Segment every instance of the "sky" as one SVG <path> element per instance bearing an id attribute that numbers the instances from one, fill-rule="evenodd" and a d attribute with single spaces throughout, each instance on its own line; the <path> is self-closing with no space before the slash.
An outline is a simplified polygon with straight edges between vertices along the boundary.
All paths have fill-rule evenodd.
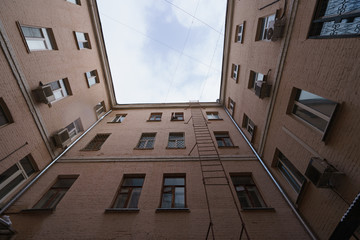
<path id="1" fill-rule="evenodd" d="M 143 103 L 173 103 L 197 100 L 201 102 L 214 102 L 219 98 L 223 50 L 226 4 L 227 0 L 98 0 L 98 4 L 105 42 L 111 70 L 116 98 L 118 104 Z"/>

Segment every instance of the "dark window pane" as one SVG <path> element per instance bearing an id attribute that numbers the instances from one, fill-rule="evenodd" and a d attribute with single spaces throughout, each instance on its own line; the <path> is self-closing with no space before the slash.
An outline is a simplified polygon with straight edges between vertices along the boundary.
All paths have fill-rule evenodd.
<path id="1" fill-rule="evenodd" d="M 144 179 L 145 178 L 125 178 L 122 186 L 139 186 L 141 187 L 143 185 Z"/>
<path id="2" fill-rule="evenodd" d="M 9 120 L 6 116 L 4 111 L 1 106 L 0 104 L 0 126 L 4 125 L 10 122 L 9 121 Z"/>
<path id="3" fill-rule="evenodd" d="M 247 176 L 232 176 L 231 178 L 232 180 L 234 185 L 250 185 L 254 184 L 254 183 L 251 177 Z"/>
<path id="4" fill-rule="evenodd" d="M 116 208 L 125 208 L 125 204 L 128 196 L 128 194 L 120 194 L 116 197 L 118 198 L 116 199 L 113 207 Z"/>
<path id="5" fill-rule="evenodd" d="M 294 105 L 293 113 L 305 121 L 309 123 L 313 126 L 322 131 L 325 131 L 326 127 L 328 122 L 321 118 L 298 106 L 296 105 Z"/>
<path id="6" fill-rule="evenodd" d="M 10 182 L 4 187 L 0 190 L 0 199 L 1 199 L 5 196 L 17 186 L 24 180 L 23 174 L 22 176 L 21 174 L 19 175 L 14 179 Z"/>
<path id="7" fill-rule="evenodd" d="M 22 29 L 22 31 L 25 37 L 40 38 L 44 37 L 43 36 L 40 28 L 25 27 L 21 27 Z"/>
<path id="8" fill-rule="evenodd" d="M 282 162 L 279 161 L 277 167 L 278 165 L 279 170 L 282 172 L 283 176 L 287 179 L 289 183 L 298 194 L 300 191 L 301 186 L 298 183 L 291 174 L 288 169 L 284 166 Z"/>
<path id="9" fill-rule="evenodd" d="M 19 170 L 19 169 L 15 163 L 14 165 L 9 168 L 4 172 L 0 175 L 0 184 L 10 177 L 12 175 Z"/>
<path id="10" fill-rule="evenodd" d="M 248 192 L 251 198 L 253 207 L 265 207 L 265 205 L 256 187 L 254 186 L 250 186 L 248 187 L 247 188 Z"/>
<path id="11" fill-rule="evenodd" d="M 161 208 L 171 208 L 172 196 L 172 194 L 164 193 L 166 194 L 163 194 L 161 206 Z"/>
<path id="12" fill-rule="evenodd" d="M 75 181 L 77 179 L 73 178 L 59 178 L 57 182 L 53 185 L 53 188 L 70 188 Z"/>
<path id="13" fill-rule="evenodd" d="M 35 172 L 35 170 L 28 157 L 26 157 L 20 160 L 21 165 L 25 171 L 28 177 L 33 173 Z"/>
<path id="14" fill-rule="evenodd" d="M 336 105 L 336 103 L 316 95 L 303 90 L 299 91 L 301 92 L 297 100 L 301 103 L 329 117 L 331 117 L 331 116 L 335 109 Z"/>
<path id="15" fill-rule="evenodd" d="M 183 178 L 165 178 L 164 182 L 164 186 L 181 186 L 185 185 L 185 179 Z"/>
<path id="16" fill-rule="evenodd" d="M 245 192 L 244 190 L 243 192 L 243 187 L 237 187 L 236 190 L 237 188 L 237 193 L 239 200 L 240 203 L 242 208 L 247 208 L 251 207 L 250 201 L 247 196 Z M 239 189 L 240 188 L 242 189 Z"/>
<path id="17" fill-rule="evenodd" d="M 176 187 L 175 190 L 175 200 L 174 207 L 177 208 L 184 208 L 185 206 L 185 188 L 183 187 Z"/>
<path id="18" fill-rule="evenodd" d="M 141 188 L 133 188 L 128 205 L 129 208 L 137 208 L 138 203 L 141 191 Z"/>

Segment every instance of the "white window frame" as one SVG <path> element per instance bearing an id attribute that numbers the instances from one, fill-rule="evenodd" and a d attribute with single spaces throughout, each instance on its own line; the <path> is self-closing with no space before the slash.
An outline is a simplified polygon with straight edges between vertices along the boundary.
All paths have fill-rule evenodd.
<path id="1" fill-rule="evenodd" d="M 55 99 L 52 103 L 60 100 L 68 96 L 68 91 L 64 82 L 65 79 L 61 79 L 57 81 L 54 82 L 58 82 L 60 86 L 60 88 L 55 90 L 51 90 L 53 91 L 53 96 L 54 94 Z M 49 83 L 48 85 L 50 85 Z"/>
<path id="2" fill-rule="evenodd" d="M 66 1 L 76 5 L 81 5 L 81 4 L 80 0 L 66 0 Z"/>
<path id="3" fill-rule="evenodd" d="M 100 118 L 105 112 L 105 105 L 104 101 L 100 102 L 94 107 L 95 112 L 97 117 Z"/>
<path id="4" fill-rule="evenodd" d="M 184 121 L 184 113 L 182 112 L 173 112 L 172 114 L 171 121 Z M 181 118 L 183 119 L 178 119 Z"/>
<path id="5" fill-rule="evenodd" d="M 260 22 L 259 27 L 260 27 L 259 32 L 258 38 L 257 40 L 265 41 L 269 41 L 266 36 L 269 28 L 270 28 L 270 23 L 271 21 L 275 21 L 276 17 L 276 14 L 272 14 L 272 15 L 267 16 L 259 19 Z"/>
<path id="6" fill-rule="evenodd" d="M 232 64 L 232 77 L 237 83 L 238 81 L 238 76 L 240 65 L 234 64 Z"/>
<path id="7" fill-rule="evenodd" d="M 84 49 L 91 49 L 91 43 L 90 45 L 89 35 L 88 33 L 80 32 L 74 32 L 77 42 L 78 48 L 79 50 Z M 85 40 L 80 39 L 80 34 L 82 34 L 82 35 Z M 88 47 L 84 47 L 84 43 L 87 43 Z M 78 44 L 81 43 L 83 44 Z"/>
<path id="8" fill-rule="evenodd" d="M 206 112 L 207 118 L 209 120 L 217 120 L 221 119 L 218 113 L 219 112 Z"/>
<path id="9" fill-rule="evenodd" d="M 37 51 L 50 50 L 54 50 L 55 48 L 55 44 L 50 37 L 49 34 L 52 30 L 50 28 L 46 28 L 36 27 L 32 26 L 20 25 L 20 28 L 22 35 L 26 41 L 27 47 L 29 50 L 30 51 Z M 41 31 L 42 37 L 33 37 L 25 36 L 23 30 L 23 28 L 30 28 L 37 29 Z M 35 47 L 39 45 L 34 46 L 32 43 L 36 43 L 37 42 L 41 42 L 43 47 Z"/>
<path id="10" fill-rule="evenodd" d="M 74 140 L 79 133 L 83 131 L 82 126 L 82 124 L 80 118 L 78 118 L 78 119 L 71 123 L 67 126 L 66 127 L 68 130 L 69 135 L 72 141 L 73 140 Z M 69 129 L 70 127 L 70 131 Z"/>
<path id="11" fill-rule="evenodd" d="M 242 44 L 243 42 L 243 35 L 244 31 L 245 21 L 243 23 L 236 26 L 236 37 L 235 42 L 238 42 Z"/>
<path id="12" fill-rule="evenodd" d="M 89 88 L 94 85 L 100 82 L 99 81 L 97 70 L 93 70 L 85 73 L 87 80 L 88 86 Z"/>

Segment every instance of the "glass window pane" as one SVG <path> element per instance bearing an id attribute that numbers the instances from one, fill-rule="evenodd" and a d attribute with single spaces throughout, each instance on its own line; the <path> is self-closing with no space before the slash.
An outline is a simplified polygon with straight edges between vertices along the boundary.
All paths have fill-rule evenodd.
<path id="1" fill-rule="evenodd" d="M 302 119 L 318 129 L 324 132 L 328 123 L 327 121 L 319 117 L 300 107 L 296 105 L 294 105 L 293 113 Z"/>
<path id="2" fill-rule="evenodd" d="M 113 208 L 124 208 L 126 207 L 125 204 L 128 197 L 128 196 L 127 192 L 126 194 L 119 194 L 116 199 L 114 203 Z"/>
<path id="3" fill-rule="evenodd" d="M 145 178 L 125 178 L 122 186 L 139 186 L 141 187 L 143 185 L 144 179 Z"/>
<path id="4" fill-rule="evenodd" d="M 165 193 L 167 194 L 163 194 L 161 206 L 161 208 L 171 208 L 172 196 L 172 194 L 171 194 Z"/>
<path id="5" fill-rule="evenodd" d="M 237 195 L 242 208 L 247 208 L 251 207 L 251 203 L 245 191 L 239 191 L 241 192 L 237 192 Z"/>
<path id="6" fill-rule="evenodd" d="M 33 208 L 37 209 L 41 208 L 45 208 L 44 207 L 49 205 L 49 201 L 54 198 L 57 192 L 56 190 L 50 189 L 50 190 L 46 192 L 42 198 L 40 200 Z"/>
<path id="7" fill-rule="evenodd" d="M 130 198 L 128 205 L 128 208 L 137 208 L 140 195 L 141 191 L 141 188 L 133 188 Z"/>
<path id="8" fill-rule="evenodd" d="M 42 35 L 41 30 L 40 28 L 24 27 L 25 26 L 21 27 L 23 33 L 25 37 L 40 38 L 44 37 Z"/>
<path id="9" fill-rule="evenodd" d="M 30 50 L 46 50 L 47 48 L 44 40 L 42 39 L 36 40 L 30 39 L 32 40 L 28 39 L 27 40 L 26 39 L 27 43 L 27 44 Z"/>
<path id="10" fill-rule="evenodd" d="M 247 187 L 248 192 L 251 198 L 253 205 L 253 207 L 265 207 L 265 203 L 263 202 L 262 198 L 257 189 L 255 186 L 251 186 Z"/>
<path id="11" fill-rule="evenodd" d="M 164 182 L 164 186 L 181 186 L 185 185 L 185 179 L 182 177 L 178 178 L 165 178 Z"/>
<path id="12" fill-rule="evenodd" d="M 233 180 L 234 185 L 250 185 L 254 184 L 254 183 L 251 177 L 249 176 L 231 176 L 232 182 Z"/>
<path id="13" fill-rule="evenodd" d="M 57 191 L 55 195 L 54 195 L 52 199 L 48 199 L 50 200 L 47 203 L 47 207 L 46 205 L 42 207 L 49 208 L 55 208 L 56 206 L 60 201 L 65 194 L 66 192 L 66 190 L 59 190 L 61 191 Z"/>
<path id="14" fill-rule="evenodd" d="M 2 183 L 11 176 L 19 170 L 18 166 L 15 164 L 9 168 L 4 172 L 0 175 L 0 184 Z"/>
<path id="15" fill-rule="evenodd" d="M 53 188 L 70 188 L 75 181 L 77 179 L 73 178 L 59 178 L 57 182 L 53 185 Z"/>
<path id="16" fill-rule="evenodd" d="M 5 196 L 17 186 L 24 180 L 24 178 L 22 174 L 19 175 L 10 182 L 4 187 L 1 189 L 0 190 L 0 199 L 1 199 Z"/>
<path id="17" fill-rule="evenodd" d="M 301 188 L 301 187 L 297 181 L 295 180 L 293 176 L 289 171 L 283 164 L 280 160 L 277 165 L 278 168 L 283 175 L 287 180 L 289 183 L 297 193 L 299 193 Z"/>
<path id="18" fill-rule="evenodd" d="M 9 121 L 9 120 L 6 116 L 4 111 L 1 106 L 0 104 L 0 126 L 7 124 Z"/>
<path id="19" fill-rule="evenodd" d="M 33 173 L 36 171 L 35 170 L 28 157 L 26 157 L 20 160 L 21 165 L 25 171 L 28 177 L 29 176 Z"/>
<path id="20" fill-rule="evenodd" d="M 297 101 L 307 106 L 320 112 L 329 117 L 331 117 L 331 116 L 335 109 L 336 105 L 336 103 L 327 99 L 324 98 L 308 92 L 303 90 L 301 90 L 298 98 Z"/>
<path id="21" fill-rule="evenodd" d="M 185 188 L 183 187 L 176 187 L 175 190 L 175 200 L 174 207 L 177 208 L 184 208 L 185 206 Z"/>
<path id="22" fill-rule="evenodd" d="M 76 32 L 76 36 L 78 41 L 86 41 L 85 36 L 85 34 L 80 32 Z"/>

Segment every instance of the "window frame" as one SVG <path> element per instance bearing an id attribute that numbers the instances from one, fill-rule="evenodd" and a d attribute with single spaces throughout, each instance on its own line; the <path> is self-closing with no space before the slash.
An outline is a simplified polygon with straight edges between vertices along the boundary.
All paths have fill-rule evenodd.
<path id="1" fill-rule="evenodd" d="M 244 20 L 242 24 L 238 24 L 236 27 L 235 42 L 238 43 L 243 44 L 244 34 L 245 23 L 246 23 Z"/>
<path id="2" fill-rule="evenodd" d="M 169 133 L 167 149 L 184 149 L 186 148 L 185 141 L 185 133 L 183 132 L 171 132 Z M 176 135 L 180 135 L 181 133 L 181 138 L 179 139 L 174 139 L 170 140 L 172 134 L 174 136 Z M 174 147 L 171 147 L 169 146 L 170 142 L 174 142 Z M 181 145 L 181 140 L 183 143 L 183 147 L 178 146 Z"/>
<path id="3" fill-rule="evenodd" d="M 206 112 L 207 120 L 210 121 L 223 120 L 220 116 L 218 112 Z M 209 114 L 211 116 L 216 116 L 218 117 L 210 118 L 209 119 Z"/>
<path id="4" fill-rule="evenodd" d="M 149 133 L 142 133 L 138 142 L 138 143 L 134 149 L 139 150 L 150 150 L 154 149 L 155 142 L 156 138 L 156 132 L 151 132 Z M 152 141 L 152 147 L 147 147 L 148 142 L 149 142 Z M 146 137 L 151 137 L 154 139 L 142 139 Z M 146 142 L 144 143 L 144 147 L 140 147 L 140 146 L 142 142 Z M 154 136 L 149 136 L 151 135 L 153 135 Z M 146 136 L 147 134 L 148 136 Z"/>
<path id="5" fill-rule="evenodd" d="M 227 107 L 232 117 L 233 115 L 234 117 L 235 109 L 235 103 L 229 96 L 228 99 L 228 103 Z"/>
<path id="6" fill-rule="evenodd" d="M 231 76 L 233 80 L 235 80 L 236 83 L 238 83 L 239 74 L 240 70 L 240 65 L 236 64 L 232 64 L 232 76 Z"/>
<path id="7" fill-rule="evenodd" d="M 311 127 L 313 129 L 322 134 L 322 141 L 325 141 L 328 135 L 329 131 L 330 128 L 334 120 L 335 116 L 340 104 L 334 101 L 330 100 L 308 91 L 294 87 L 292 90 L 288 107 L 286 113 L 289 114 L 299 120 L 307 126 Z M 328 116 L 304 104 L 301 103 L 296 99 L 299 98 L 302 91 L 309 93 L 324 99 L 330 102 L 334 105 L 332 113 Z M 319 118 L 327 122 L 326 126 L 325 127 L 323 131 L 311 123 L 307 121 L 300 116 L 294 113 L 294 111 L 299 107 L 309 113 L 314 115 Z"/>
<path id="8" fill-rule="evenodd" d="M 162 119 L 162 112 L 153 112 L 155 113 L 151 113 L 148 120 L 146 121 L 151 122 L 160 122 Z"/>
<path id="9" fill-rule="evenodd" d="M 0 125 L 0 128 L 4 127 L 12 123 L 14 123 L 14 121 L 12 117 L 11 113 L 4 100 L 1 96 L 0 98 L 0 111 L 3 116 L 4 116 L 5 122 L 5 123 Z"/>
<path id="10" fill-rule="evenodd" d="M 255 87 L 258 81 L 259 82 L 266 82 L 267 80 L 267 75 L 263 74 L 259 72 L 257 72 L 250 70 L 249 80 L 248 87 L 250 89 L 254 91 L 255 91 Z"/>
<path id="11" fill-rule="evenodd" d="M 79 0 L 66 0 L 66 2 L 72 3 L 72 4 L 81 6 L 81 1 Z"/>
<path id="12" fill-rule="evenodd" d="M 45 84 L 50 86 L 54 96 L 55 100 L 50 102 L 49 104 L 51 105 L 52 104 L 71 95 L 73 95 L 72 94 L 68 79 L 67 78 L 63 78 L 56 81 L 55 81 Z M 57 89 L 53 89 L 51 83 L 56 83 L 61 87 Z M 59 94 L 62 96 L 57 95 L 55 94 Z"/>
<path id="13" fill-rule="evenodd" d="M 185 117 L 184 116 L 184 112 L 173 112 L 171 115 L 171 121 L 184 121 Z"/>
<path id="14" fill-rule="evenodd" d="M 229 173 L 230 176 L 232 184 L 236 193 L 236 195 L 240 205 L 243 210 L 262 209 L 270 209 L 266 203 L 255 181 L 254 180 L 252 173 Z M 244 192 L 247 200 L 247 202 L 251 204 L 251 206 L 245 207 L 243 206 L 239 197 L 239 194 L 238 187 L 242 187 L 245 189 L 241 192 Z M 236 177 L 245 177 L 250 179 L 250 183 L 242 184 L 238 184 L 236 185 L 233 178 L 235 178 Z M 253 198 L 253 195 L 251 195 L 249 190 L 251 187 L 255 190 L 255 194 L 258 198 L 257 199 L 261 206 L 256 206 L 255 202 L 257 201 Z"/>
<path id="15" fill-rule="evenodd" d="M 88 49 L 92 49 L 89 35 L 88 33 L 82 32 L 74 31 L 74 34 L 77 45 L 78 50 Z M 78 34 L 83 34 L 83 36 L 85 40 L 81 40 L 78 36 Z M 84 47 L 84 44 L 87 44 L 88 46 L 89 47 Z M 81 46 L 80 44 L 81 42 Z"/>
<path id="16" fill-rule="evenodd" d="M 58 50 L 58 46 L 57 46 L 54 34 L 52 30 L 52 28 L 41 27 L 37 26 L 33 26 L 24 24 L 20 24 L 20 22 L 16 21 L 17 26 L 20 32 L 21 37 L 25 45 L 26 49 L 28 53 L 35 52 Z M 23 31 L 23 27 L 29 28 L 40 29 L 42 36 L 43 37 L 33 37 L 35 38 L 25 36 Z M 28 43 L 28 39 L 30 41 L 40 41 L 44 43 L 45 48 L 43 49 L 31 49 Z"/>
<path id="17" fill-rule="evenodd" d="M 105 142 L 109 137 L 112 134 L 110 133 L 98 133 L 92 138 L 93 139 L 89 141 L 85 147 L 80 150 L 82 151 L 99 151 Z"/>
<path id="18" fill-rule="evenodd" d="M 246 129 L 250 136 L 250 142 L 253 142 L 254 136 L 255 136 L 256 126 L 254 122 L 244 113 L 243 118 L 242 127 Z"/>
<path id="19" fill-rule="evenodd" d="M 138 205 L 141 195 L 145 179 L 145 174 L 125 174 L 122 179 L 115 196 L 110 209 L 117 210 L 115 209 L 138 210 Z M 132 178 L 142 178 L 143 180 L 142 185 L 140 186 L 124 186 L 125 180 Z M 142 189 L 140 190 L 136 205 L 137 205 L 135 208 L 131 208 L 129 207 L 130 203 L 130 199 L 131 200 L 133 195 L 132 194 L 134 188 L 138 188 Z M 124 205 L 125 205 L 125 207 L 121 207 L 115 206 L 120 195 L 127 195 Z M 126 189 L 124 188 L 128 188 L 130 189 L 126 194 L 122 192 L 121 193 L 122 189 Z"/>
<path id="20" fill-rule="evenodd" d="M 100 83 L 99 76 L 97 71 L 96 69 L 88 72 L 85 72 L 85 77 L 87 81 L 88 88 L 90 88 L 95 85 L 99 83 Z M 92 83 L 91 79 L 92 81 L 93 79 L 94 83 Z"/>
<path id="21" fill-rule="evenodd" d="M 76 120 L 65 127 L 68 131 L 71 141 L 73 141 L 78 135 L 80 133 L 84 131 L 81 120 L 80 118 L 76 119 Z"/>
<path id="22" fill-rule="evenodd" d="M 95 105 L 94 110 L 98 120 L 99 119 L 100 119 L 106 112 L 105 102 L 103 101 L 99 102 L 99 103 Z"/>
<path id="23" fill-rule="evenodd" d="M 182 174 L 178 173 L 180 174 L 164 174 L 163 177 L 161 193 L 161 197 L 159 207 L 158 209 L 175 209 L 173 210 L 180 209 L 187 209 L 186 186 L 186 174 Z M 184 197 L 183 202 L 184 200 L 184 206 L 182 207 L 175 207 L 176 187 L 180 188 L 184 188 Z M 171 188 L 171 207 L 169 208 L 163 207 L 163 201 L 165 193 L 165 187 L 169 187 Z M 165 179 L 169 179 L 172 178 L 183 178 L 184 180 L 184 184 L 182 185 L 167 185 L 165 186 Z"/>
<path id="24" fill-rule="evenodd" d="M 229 132 L 225 131 L 215 131 L 213 132 L 217 145 L 218 148 L 231 148 L 236 146 L 233 143 L 229 134 Z M 221 146 L 220 146 L 218 141 L 220 141 L 225 145 Z M 227 144 L 230 142 L 230 145 Z M 228 139 L 228 141 L 225 140 Z"/>
<path id="25" fill-rule="evenodd" d="M 114 118 L 109 122 L 107 123 L 122 123 L 127 115 L 128 114 L 116 114 Z"/>
<path id="26" fill-rule="evenodd" d="M 256 41 L 263 41 L 270 42 L 271 40 L 266 37 L 267 32 L 270 27 L 270 22 L 273 21 L 275 22 L 277 14 L 278 13 L 274 13 L 260 18 L 258 20 L 258 24 L 256 37 Z"/>

